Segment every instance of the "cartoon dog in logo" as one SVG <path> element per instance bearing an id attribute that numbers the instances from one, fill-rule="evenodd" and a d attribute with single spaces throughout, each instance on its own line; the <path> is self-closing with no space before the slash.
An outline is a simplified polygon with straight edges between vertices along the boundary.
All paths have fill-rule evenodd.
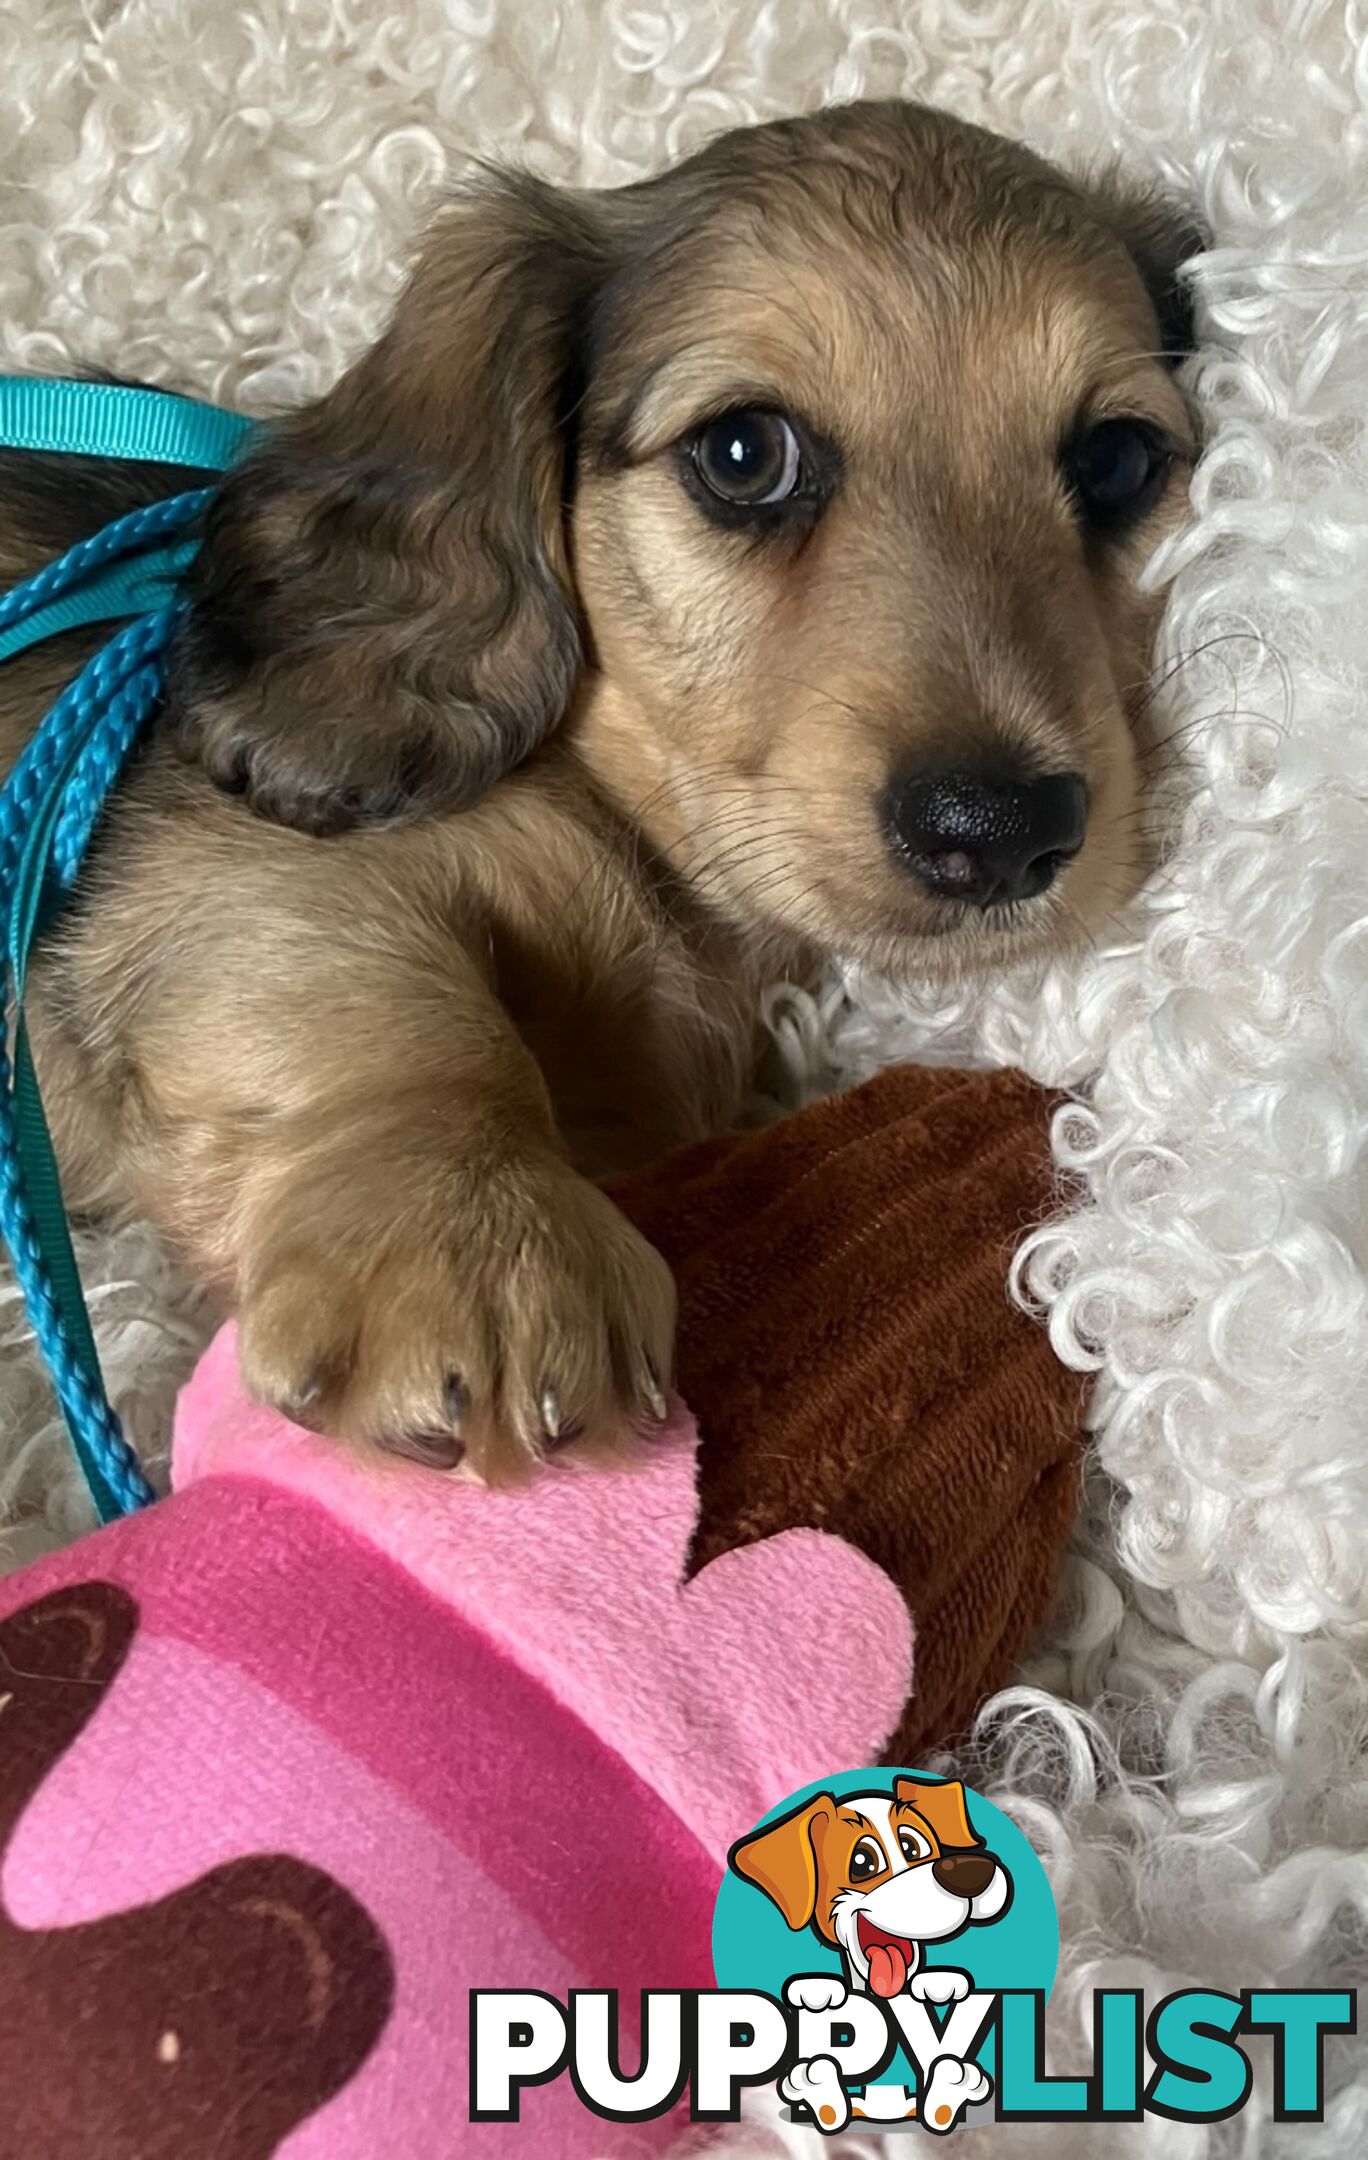
<path id="1" fill-rule="evenodd" d="M 841 1798 L 823 1793 L 733 1846 L 728 1861 L 735 1872 L 770 1898 L 794 1932 L 807 1928 L 842 1955 L 845 1979 L 826 1974 L 796 1977 L 785 1990 L 791 2005 L 816 2011 L 838 2010 L 851 1990 L 890 2000 L 904 1991 L 924 2004 L 953 2005 L 971 1992 L 970 1978 L 956 1969 L 923 1965 L 923 1946 L 955 1938 L 971 1925 L 993 1922 L 1005 1915 L 1012 1898 L 1011 1876 L 969 1823 L 963 1784 L 896 1778 L 892 1790 Z M 829 2055 L 798 2063 L 779 2085 L 783 2098 L 808 2110 L 821 2129 L 831 2135 L 853 2119 L 889 2123 L 913 2120 L 943 2135 L 993 2090 L 991 2080 L 976 2062 L 947 2053 L 936 2060 L 925 2076 L 920 2100 L 903 2085 L 871 2085 L 853 2104 Z"/>

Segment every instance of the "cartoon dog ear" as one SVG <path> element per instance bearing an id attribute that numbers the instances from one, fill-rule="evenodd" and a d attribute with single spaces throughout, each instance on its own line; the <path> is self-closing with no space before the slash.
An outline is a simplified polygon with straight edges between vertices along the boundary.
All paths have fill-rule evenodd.
<path id="1" fill-rule="evenodd" d="M 895 1797 L 916 1810 L 930 1826 L 942 1847 L 959 1849 L 981 1847 L 985 1841 L 974 1831 L 967 1813 L 964 1785 L 958 1780 L 935 1783 L 899 1778 L 895 1784 Z"/>
<path id="2" fill-rule="evenodd" d="M 810 1924 L 816 1911 L 818 1848 L 827 1827 L 835 1820 L 835 1798 L 825 1793 L 764 1829 L 737 1843 L 729 1853 L 729 1863 L 735 1872 L 758 1887 L 778 1907 L 790 1929 L 799 1930 Z"/>
<path id="3" fill-rule="evenodd" d="M 174 713 L 180 747 L 220 785 L 276 821 L 316 833 L 467 806 L 527 755 L 564 717 L 582 656 L 564 532 L 570 430 L 583 313 L 607 265 L 606 226 L 592 199 L 521 175 L 486 173 L 458 193 L 439 216 L 386 331 L 320 402 L 272 426 L 218 490 L 191 579 L 192 607 L 175 656 Z"/>

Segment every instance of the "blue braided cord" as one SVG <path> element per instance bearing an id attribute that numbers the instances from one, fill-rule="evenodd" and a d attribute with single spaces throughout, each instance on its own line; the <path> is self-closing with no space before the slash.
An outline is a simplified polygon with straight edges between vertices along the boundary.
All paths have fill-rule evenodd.
<path id="1" fill-rule="evenodd" d="M 180 590 L 185 574 L 198 551 L 198 540 L 192 539 L 150 550 L 106 566 L 81 585 L 0 633 L 0 661 L 71 629 L 147 613 L 164 604 Z"/>
<path id="2" fill-rule="evenodd" d="M 200 487 L 127 513 L 0 598 L 0 661 L 62 631 L 123 618 L 124 624 L 57 699 L 0 789 L 0 931 L 13 1011 L 13 1056 L 7 1046 L 4 1005 L 0 1001 L 0 1227 L 39 1347 L 52 1376 L 68 1432 L 102 1521 L 133 1510 L 155 1498 L 107 1400 L 62 1200 L 59 1174 L 28 1044 L 23 1007 L 30 947 L 63 894 L 75 883 L 106 800 L 136 739 L 163 700 L 168 649 L 184 610 L 179 587 L 199 543 L 190 529 L 213 498 L 213 487 Z M 191 464 L 221 472 L 251 442 L 254 424 L 214 407 L 123 386 L 0 377 L 0 447 Z"/>
<path id="3" fill-rule="evenodd" d="M 38 1347 L 48 1369 L 84 1469 L 88 1459 L 113 1496 L 119 1513 L 133 1513 L 156 1497 L 126 1440 L 104 1392 L 90 1381 L 58 1309 L 42 1244 L 37 1236 L 25 1192 L 15 1123 L 9 1057 L 0 1041 L 0 1233 L 9 1252 Z"/>
<path id="4" fill-rule="evenodd" d="M 81 759 L 67 786 L 53 840 L 52 866 L 62 891 L 69 890 L 79 872 L 97 822 L 133 744 L 161 702 L 165 687 L 165 670 L 159 659 L 135 669 L 107 705 L 100 728 L 83 747 Z M 164 643 L 169 644 L 171 633 L 183 610 L 176 608 L 163 610 L 160 618 L 166 626 Z"/>
<path id="5" fill-rule="evenodd" d="M 128 678 L 147 662 L 162 659 L 178 609 L 168 609 L 135 619 L 103 646 L 54 704 L 12 770 L 0 796 L 0 886 L 8 894 L 34 814 L 76 748 L 97 732 L 103 706 L 120 692 Z"/>
<path id="6" fill-rule="evenodd" d="M 190 523 L 212 500 L 213 489 L 196 489 L 153 503 L 119 518 L 11 590 L 0 601 L 0 631 L 4 631 L 84 582 L 92 572 L 116 559 L 137 552 Z"/>
<path id="7" fill-rule="evenodd" d="M 63 891 L 74 882 L 105 800 L 134 741 L 160 701 L 164 686 L 164 655 L 183 609 L 175 605 L 127 624 L 86 666 L 53 706 L 0 793 L 0 879 L 9 897 L 8 956 L 16 1006 L 24 994 L 29 924 L 19 927 L 25 853 L 45 808 L 53 820 L 49 847 L 37 875 L 49 868 Z M 10 1254 L 34 1333 L 102 1518 L 144 1505 L 155 1496 L 124 1439 L 113 1409 L 90 1373 L 99 1369 L 87 1324 L 78 1342 L 55 1294 L 50 1259 L 30 1208 L 15 1109 L 22 1067 L 11 1068 L 0 1021 L 0 1231 Z M 35 1088 L 30 1095 L 40 1120 Z"/>
<path id="8" fill-rule="evenodd" d="M 37 820 L 47 811 L 53 819 L 46 867 L 59 890 L 69 890 L 79 871 L 104 803 L 134 742 L 164 695 L 165 655 L 184 607 L 177 602 L 131 620 L 99 650 L 58 698 L 12 770 L 0 796 L 0 892 L 4 896 L 11 991 L 18 1011 L 25 987 L 27 949 L 14 949 L 21 865 Z M 98 1359 L 86 1323 L 77 1339 L 54 1286 L 53 1263 L 30 1206 L 27 1167 L 15 1110 L 21 1073 L 29 1071 L 29 1117 L 44 1123 L 21 1037 L 12 1066 L 0 1015 L 0 1228 L 36 1339 L 101 1519 L 132 1511 L 155 1498 L 98 1380 Z M 188 523 L 203 507 L 204 491 L 195 491 L 120 522 L 74 552 L 88 576 L 137 545 L 143 546 Z M 13 623 L 50 607 L 54 596 L 72 588 L 69 555 L 0 601 L 0 619 Z M 45 1126 L 28 1148 L 48 1157 L 48 1177 L 57 1183 Z"/>

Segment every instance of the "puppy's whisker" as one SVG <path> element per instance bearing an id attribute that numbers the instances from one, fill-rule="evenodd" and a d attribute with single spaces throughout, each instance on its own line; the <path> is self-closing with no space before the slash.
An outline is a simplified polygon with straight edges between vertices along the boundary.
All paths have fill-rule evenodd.
<path id="1" fill-rule="evenodd" d="M 1265 713 L 1232 708 L 1198 715 L 1144 748 L 1136 758 L 1142 768 L 1178 744 L 1190 745 L 1199 740 L 1204 730 L 1220 728 L 1247 728 L 1266 731 L 1278 742 L 1285 740 L 1288 732 L 1287 724 Z"/>
<path id="2" fill-rule="evenodd" d="M 1147 693 L 1144 705 L 1148 703 L 1173 681 L 1183 669 L 1223 647 L 1233 644 L 1251 643 L 1270 652 L 1274 650 L 1262 634 L 1252 629 L 1216 633 L 1196 646 L 1173 655 L 1144 677 L 1121 687 L 1119 694 L 1124 698 L 1144 689 Z"/>
<path id="3" fill-rule="evenodd" d="M 790 868 L 786 863 L 763 861 L 763 851 L 785 843 L 800 852 L 805 838 L 802 828 L 775 829 L 761 836 L 762 851 L 754 850 L 748 837 L 730 849 L 715 850 L 691 865 L 686 874 L 694 897 L 706 900 L 735 885 L 745 889 L 747 880 L 743 873 L 751 867 L 771 881 L 787 876 Z"/>

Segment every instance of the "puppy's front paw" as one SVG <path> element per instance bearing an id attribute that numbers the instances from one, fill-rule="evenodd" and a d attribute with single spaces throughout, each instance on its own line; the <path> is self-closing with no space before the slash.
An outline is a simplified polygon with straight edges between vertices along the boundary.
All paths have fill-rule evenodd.
<path id="1" fill-rule="evenodd" d="M 515 1479 L 548 1448 L 573 1439 L 599 1452 L 618 1448 L 632 1431 L 661 1422 L 672 1361 L 675 1291 L 667 1266 L 600 1191 L 559 1164 L 511 1167 L 451 1195 L 436 1227 L 428 1216 L 379 1226 L 373 1244 L 350 1251 L 320 1223 L 304 1243 L 296 1236 L 260 1252 L 246 1271 L 240 1307 L 240 1358 L 249 1391 L 317 1431 L 380 1444 L 437 1468 L 466 1465 L 491 1483 Z"/>

